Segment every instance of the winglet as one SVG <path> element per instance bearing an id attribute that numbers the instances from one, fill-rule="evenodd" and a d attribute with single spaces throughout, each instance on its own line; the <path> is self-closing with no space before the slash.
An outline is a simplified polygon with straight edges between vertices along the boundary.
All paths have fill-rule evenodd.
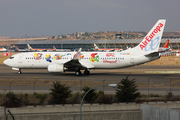
<path id="1" fill-rule="evenodd" d="M 73 59 L 79 59 L 81 55 L 81 51 L 82 49 L 81 47 L 75 55 L 74 55 Z"/>

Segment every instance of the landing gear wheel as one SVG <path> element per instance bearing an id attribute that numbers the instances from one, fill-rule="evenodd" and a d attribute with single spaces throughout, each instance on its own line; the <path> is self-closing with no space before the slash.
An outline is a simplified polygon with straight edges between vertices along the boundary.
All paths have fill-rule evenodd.
<path id="1" fill-rule="evenodd" d="M 16 73 L 20 74 L 23 72 L 19 71 Z"/>
<path id="2" fill-rule="evenodd" d="M 85 70 L 84 73 L 85 75 L 89 75 L 90 73 L 90 71 L 89 70 Z"/>
<path id="3" fill-rule="evenodd" d="M 81 71 L 76 71 L 75 74 L 77 76 L 81 75 Z"/>

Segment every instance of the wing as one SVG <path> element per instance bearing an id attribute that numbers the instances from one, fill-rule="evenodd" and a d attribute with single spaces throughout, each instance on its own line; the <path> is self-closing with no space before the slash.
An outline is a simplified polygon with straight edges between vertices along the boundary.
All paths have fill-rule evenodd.
<path id="1" fill-rule="evenodd" d="M 81 47 L 75 55 L 74 55 L 73 59 L 65 63 L 64 62 L 64 67 L 68 68 L 68 69 L 73 70 L 82 69 L 80 70 L 84 69 L 87 69 L 94 68 L 94 66 L 90 64 L 84 63 L 80 63 L 80 61 L 79 61 L 82 57 L 83 55 L 81 53 Z"/>

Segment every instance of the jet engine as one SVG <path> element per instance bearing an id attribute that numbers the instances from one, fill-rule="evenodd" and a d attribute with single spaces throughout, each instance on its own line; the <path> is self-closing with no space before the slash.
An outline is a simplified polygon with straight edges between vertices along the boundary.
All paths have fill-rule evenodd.
<path id="1" fill-rule="evenodd" d="M 48 72 L 64 72 L 65 69 L 63 64 L 50 64 L 48 67 Z"/>

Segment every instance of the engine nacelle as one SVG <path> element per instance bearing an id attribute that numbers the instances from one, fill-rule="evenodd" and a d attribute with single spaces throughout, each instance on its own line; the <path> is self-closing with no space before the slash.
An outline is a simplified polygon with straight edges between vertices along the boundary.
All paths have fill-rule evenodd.
<path id="1" fill-rule="evenodd" d="M 63 65 L 55 64 L 50 64 L 48 67 L 48 72 L 64 72 L 64 66 Z"/>

